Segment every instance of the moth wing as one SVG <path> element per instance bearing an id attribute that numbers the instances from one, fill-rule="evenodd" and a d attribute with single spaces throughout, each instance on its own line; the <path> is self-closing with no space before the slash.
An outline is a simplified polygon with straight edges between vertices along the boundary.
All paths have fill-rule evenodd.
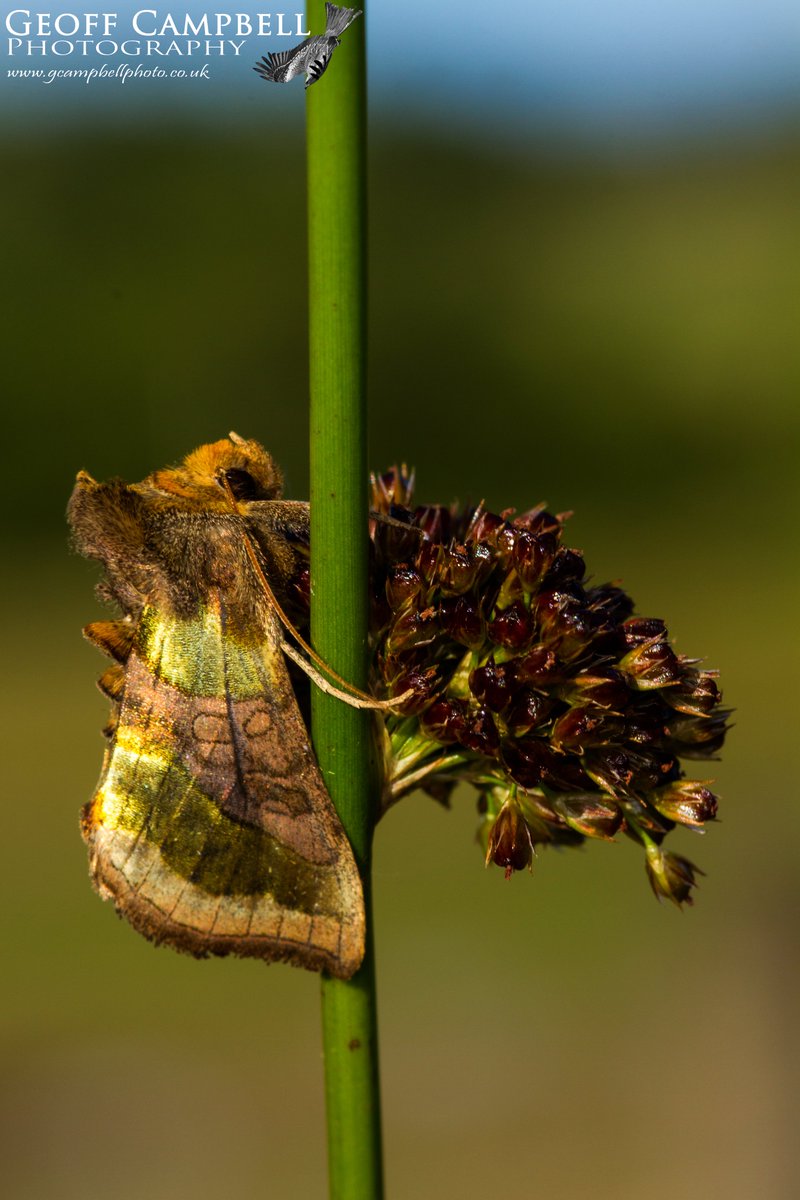
<path id="1" fill-rule="evenodd" d="M 349 979 L 363 958 L 364 914 L 361 882 L 353 855 L 316 764 L 279 647 L 278 629 L 269 624 L 262 637 L 237 638 L 226 626 L 224 598 L 212 592 L 208 606 L 190 620 L 145 607 L 125 666 L 116 728 L 96 794 L 84 811 L 83 829 L 96 886 L 138 930 L 150 938 L 198 956 L 231 954 L 291 962 Z"/>

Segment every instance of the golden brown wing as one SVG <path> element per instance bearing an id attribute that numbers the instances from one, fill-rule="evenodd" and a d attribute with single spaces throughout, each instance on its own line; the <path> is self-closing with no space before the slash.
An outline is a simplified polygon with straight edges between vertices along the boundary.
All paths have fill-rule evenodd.
<path id="1" fill-rule="evenodd" d="M 351 849 L 320 775 L 291 687 L 270 614 L 262 640 L 242 639 L 227 625 L 224 594 L 212 590 L 197 615 L 187 618 L 144 607 L 124 667 L 114 667 L 119 716 L 97 792 L 84 811 L 83 832 L 91 853 L 91 871 L 97 887 L 142 934 L 198 956 L 232 954 L 287 961 L 348 979 L 363 957 L 364 919 L 361 883 Z M 89 636 L 109 649 L 109 622 L 88 629 Z"/>

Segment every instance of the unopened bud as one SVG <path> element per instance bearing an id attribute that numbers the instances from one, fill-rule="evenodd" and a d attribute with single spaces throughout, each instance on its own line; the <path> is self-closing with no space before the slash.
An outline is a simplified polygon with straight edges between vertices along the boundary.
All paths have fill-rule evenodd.
<path id="1" fill-rule="evenodd" d="M 452 517 L 450 509 L 442 505 L 418 506 L 414 514 L 414 524 L 426 534 L 428 538 L 437 543 L 448 541 L 451 535 Z"/>
<path id="2" fill-rule="evenodd" d="M 671 706 L 679 712 L 700 716 L 709 714 L 722 698 L 715 679 L 709 672 L 685 671 L 679 685 L 665 693 L 665 698 Z"/>
<path id="3" fill-rule="evenodd" d="M 620 727 L 620 723 L 605 715 L 602 710 L 589 706 L 576 705 L 560 716 L 555 723 L 551 735 L 551 741 L 555 748 L 573 750 L 581 755 L 587 747 L 606 744 L 614 739 L 614 735 Z"/>
<path id="4" fill-rule="evenodd" d="M 582 555 L 577 551 L 562 547 L 558 552 L 548 571 L 545 586 L 553 588 L 565 587 L 568 583 L 582 580 L 585 574 L 585 563 Z"/>
<path id="5" fill-rule="evenodd" d="M 535 534 L 546 533 L 555 533 L 560 536 L 561 524 L 559 519 L 547 510 L 544 505 L 540 505 L 519 515 L 513 521 L 513 525 Z"/>
<path id="6" fill-rule="evenodd" d="M 517 601 L 497 614 L 488 624 L 487 630 L 489 638 L 496 644 L 510 650 L 521 650 L 529 640 L 532 634 L 532 623 L 530 615 L 523 603 Z"/>
<path id="7" fill-rule="evenodd" d="M 421 575 L 412 567 L 404 563 L 392 567 L 389 571 L 386 582 L 386 597 L 392 609 L 396 610 L 416 600 L 422 590 L 423 584 Z"/>
<path id="8" fill-rule="evenodd" d="M 612 629 L 628 618 L 632 612 L 634 606 L 631 597 L 622 589 L 615 585 L 609 584 L 602 584 L 587 590 L 586 597 L 589 610 L 593 615 L 596 621 L 598 629 Z"/>
<path id="9" fill-rule="evenodd" d="M 461 732 L 458 739 L 461 745 L 470 750 L 488 757 L 493 757 L 499 751 L 500 739 L 493 717 L 486 707 L 481 707 L 475 712 L 469 715 Z"/>
<path id="10" fill-rule="evenodd" d="M 559 663 L 554 651 L 543 644 L 537 644 L 527 651 L 524 656 L 515 659 L 513 665 L 515 677 L 519 683 L 540 687 L 556 682 L 563 675 L 563 669 Z"/>
<path id="11" fill-rule="evenodd" d="M 629 650 L 653 641 L 666 639 L 667 629 L 665 624 L 661 619 L 634 617 L 624 622 L 621 631 L 626 645 Z"/>
<path id="12" fill-rule="evenodd" d="M 421 722 L 426 733 L 435 740 L 445 744 L 458 741 L 466 725 L 467 717 L 467 706 L 462 700 L 442 698 L 433 702 L 422 715 Z"/>
<path id="13" fill-rule="evenodd" d="M 694 827 L 701 827 L 705 822 L 714 818 L 717 811 L 717 797 L 701 781 L 682 780 L 671 783 L 651 793 L 649 799 L 658 812 L 672 821 Z"/>
<path id="14" fill-rule="evenodd" d="M 456 599 L 443 600 L 439 610 L 439 615 L 442 628 L 452 640 L 471 649 L 478 649 L 485 642 L 485 624 L 478 602 L 469 597 L 460 597 Z"/>
<path id="15" fill-rule="evenodd" d="M 665 641 L 654 639 L 643 643 L 630 651 L 620 661 L 619 666 L 630 678 L 637 688 L 645 690 L 665 687 L 678 681 L 681 676 L 680 662 L 669 645 Z"/>
<path id="16" fill-rule="evenodd" d="M 372 508 L 380 512 L 388 513 L 393 506 L 402 506 L 407 508 L 412 497 L 414 485 L 414 471 L 409 472 L 405 463 L 400 466 L 394 465 L 389 471 L 379 476 L 371 475 L 371 494 Z"/>
<path id="17" fill-rule="evenodd" d="M 469 686 L 474 696 L 489 708 L 496 712 L 501 712 L 507 705 L 511 697 L 511 690 L 504 666 L 497 666 L 492 661 L 476 669 L 469 676 Z"/>
<path id="18" fill-rule="evenodd" d="M 413 693 L 404 700 L 399 710 L 406 715 L 420 713 L 427 705 L 431 697 L 439 684 L 435 668 L 412 667 L 411 669 L 401 672 L 394 681 L 391 687 L 391 695 L 395 697 L 410 692 Z"/>
<path id="19" fill-rule="evenodd" d="M 505 869 L 505 876 L 508 880 L 515 870 L 532 869 L 533 845 L 530 833 L 519 806 L 514 799 L 510 798 L 503 805 L 489 832 L 486 859 L 486 865 L 492 862 Z"/>
<path id="20" fill-rule="evenodd" d="M 679 907 L 684 903 L 691 905 L 693 901 L 691 892 L 696 883 L 696 874 L 704 873 L 688 860 L 671 852 L 666 852 L 653 842 L 648 840 L 645 845 L 646 853 L 646 869 L 651 886 L 658 899 L 667 898 Z"/>
<path id="21" fill-rule="evenodd" d="M 548 591 L 540 594 L 535 601 L 535 613 L 542 643 L 554 649 L 562 660 L 570 661 L 585 651 L 591 640 L 592 633 L 585 616 L 583 607 L 578 599 L 567 592 L 561 591 Z"/>
<path id="22" fill-rule="evenodd" d="M 613 797 L 598 795 L 594 793 L 573 794 L 562 795 L 555 798 L 554 803 L 556 810 L 566 821 L 570 827 L 585 836 L 607 840 L 612 840 L 621 827 L 623 820 L 622 812 Z"/>
<path id="23" fill-rule="evenodd" d="M 515 696 L 512 704 L 505 716 L 506 724 L 511 731 L 518 735 L 527 733 L 544 723 L 549 717 L 553 710 L 554 705 L 552 701 L 540 693 L 528 688 L 523 688 Z"/>
<path id="24" fill-rule="evenodd" d="M 558 544 L 557 539 L 553 533 L 533 534 L 522 529 L 516 539 L 511 561 L 516 570 L 523 588 L 529 592 L 537 588 L 544 577 L 549 571 L 557 552 Z"/>
<path id="25" fill-rule="evenodd" d="M 727 718 L 730 713 L 723 711 L 712 716 L 704 717 L 681 717 L 669 721 L 667 728 L 675 752 L 682 757 L 697 759 L 714 758 L 723 745 L 728 728 Z"/>

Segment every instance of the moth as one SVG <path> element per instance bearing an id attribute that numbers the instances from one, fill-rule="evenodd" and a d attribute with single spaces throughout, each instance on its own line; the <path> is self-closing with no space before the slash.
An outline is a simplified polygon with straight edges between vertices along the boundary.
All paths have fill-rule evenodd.
<path id="1" fill-rule="evenodd" d="M 81 471 L 67 509 L 78 552 L 103 563 L 106 575 L 97 592 L 120 607 L 121 618 L 90 623 L 83 634 L 114 661 L 98 682 L 112 704 L 107 749 L 96 793 L 82 811 L 81 831 L 88 846 L 93 884 L 142 935 L 199 957 L 230 954 L 282 961 L 349 979 L 364 955 L 364 904 L 359 870 L 317 765 L 284 658 L 280 623 L 269 588 L 280 605 L 297 567 L 298 546 L 309 544 L 309 505 L 282 499 L 282 471 L 259 444 L 233 435 L 190 453 L 180 466 L 156 471 L 139 484 L 101 483 Z"/>

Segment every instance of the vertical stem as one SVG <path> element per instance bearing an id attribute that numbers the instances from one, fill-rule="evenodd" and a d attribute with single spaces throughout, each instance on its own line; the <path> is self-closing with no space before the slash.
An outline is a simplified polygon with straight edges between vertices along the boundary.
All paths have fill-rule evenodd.
<path id="1" fill-rule="evenodd" d="M 312 641 L 319 653 L 344 677 L 361 687 L 366 685 L 368 597 L 366 522 L 367 502 L 365 356 L 366 344 L 366 105 L 364 16 L 346 30 L 323 79 L 307 91 L 307 132 L 311 442 Z M 374 814 L 369 717 L 312 688 L 313 741 L 323 776 L 354 850 L 364 885 L 368 943 L 363 965 L 350 982 L 322 977 L 322 1012 L 331 1197 L 335 1200 L 378 1200 L 382 1195 L 382 1174 L 375 982 L 370 895 L 370 864 Z M 319 34 L 326 22 L 323 0 L 312 0 L 307 7 L 308 28 Z"/>

